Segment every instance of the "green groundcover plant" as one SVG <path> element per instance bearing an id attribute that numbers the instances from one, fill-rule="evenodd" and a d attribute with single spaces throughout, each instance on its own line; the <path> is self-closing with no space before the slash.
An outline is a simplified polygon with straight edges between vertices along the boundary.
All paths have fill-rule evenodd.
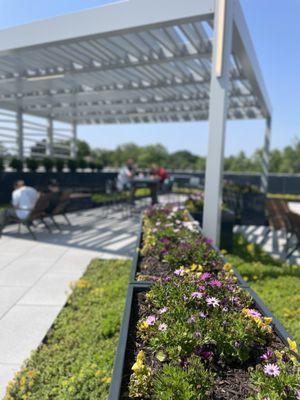
<path id="1" fill-rule="evenodd" d="M 294 265 L 288 265 L 279 260 L 275 260 L 253 243 L 249 243 L 241 235 L 236 235 L 234 239 L 234 245 L 233 254 L 225 254 L 229 261 L 235 265 L 243 277 L 249 284 L 260 296 L 270 309 L 277 317 L 294 337 L 297 342 L 300 343 L 300 266 Z"/>
<path id="2" fill-rule="evenodd" d="M 74 290 L 68 301 L 66 306 L 61 312 L 46 337 L 45 341 L 32 355 L 8 387 L 5 400 L 106 400 L 111 378 L 115 350 L 119 334 L 121 316 L 125 299 L 129 268 L 129 261 L 106 261 L 94 260 L 83 277 L 73 285 Z"/>

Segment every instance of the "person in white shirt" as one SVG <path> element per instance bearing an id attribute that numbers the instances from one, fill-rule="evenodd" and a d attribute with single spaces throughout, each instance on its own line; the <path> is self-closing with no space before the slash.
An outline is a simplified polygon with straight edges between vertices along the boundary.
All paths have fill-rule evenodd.
<path id="1" fill-rule="evenodd" d="M 15 188 L 12 194 L 12 208 L 9 208 L 0 213 L 0 232 L 7 223 L 12 219 L 17 218 L 21 220 L 26 220 L 29 216 L 31 212 L 34 208 L 39 196 L 37 190 L 32 187 L 25 185 L 24 181 L 20 180 L 15 183 L 14 188 Z"/>
<path id="2" fill-rule="evenodd" d="M 118 191 L 129 190 L 131 189 L 131 182 L 133 178 L 135 173 L 134 168 L 134 163 L 133 159 L 128 159 L 126 163 L 120 170 L 117 179 L 117 184 L 116 184 Z"/>

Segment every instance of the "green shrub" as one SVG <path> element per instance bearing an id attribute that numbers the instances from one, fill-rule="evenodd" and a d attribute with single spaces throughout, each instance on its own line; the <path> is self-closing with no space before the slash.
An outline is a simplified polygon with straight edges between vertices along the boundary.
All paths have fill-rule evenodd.
<path id="1" fill-rule="evenodd" d="M 82 170 L 86 169 L 88 165 L 88 163 L 83 159 L 79 159 L 78 162 L 78 167 Z"/>
<path id="2" fill-rule="evenodd" d="M 28 158 L 26 161 L 27 168 L 32 172 L 36 172 L 39 166 L 39 161 L 37 159 L 33 158 Z"/>
<path id="3" fill-rule="evenodd" d="M 70 172 L 76 172 L 78 165 L 78 164 L 77 160 L 73 159 L 69 159 L 67 162 L 68 170 L 69 168 Z"/>
<path id="4" fill-rule="evenodd" d="M 45 167 L 46 172 L 51 172 L 54 165 L 53 160 L 49 158 L 44 158 L 42 164 L 43 162 L 44 169 Z"/>
<path id="5" fill-rule="evenodd" d="M 98 172 L 101 172 L 103 169 L 103 165 L 100 161 L 96 161 L 95 163 L 95 167 Z"/>
<path id="6" fill-rule="evenodd" d="M 123 309 L 126 292 L 129 268 L 129 262 L 122 260 L 104 261 L 94 260 L 89 267 L 83 278 L 73 285 L 74 290 L 66 305 L 57 318 L 53 326 L 48 333 L 44 342 L 32 355 L 9 386 L 4 400 L 86 400 L 107 400 L 112 371 L 114 356 L 119 334 L 121 316 Z"/>
<path id="7" fill-rule="evenodd" d="M 55 165 L 57 172 L 62 172 L 64 168 L 65 164 L 64 160 L 60 159 L 56 159 L 55 161 Z"/>
<path id="8" fill-rule="evenodd" d="M 12 158 L 12 159 L 9 164 L 12 169 L 18 172 L 21 172 L 23 169 L 23 161 L 17 158 Z"/>
<path id="9" fill-rule="evenodd" d="M 297 342 L 300 343 L 300 296 L 299 292 L 300 282 L 300 266 L 289 266 L 278 260 L 274 260 L 271 256 L 261 250 L 258 246 L 247 242 L 241 235 L 235 235 L 233 254 L 226 255 L 230 262 L 236 267 L 243 277 L 258 294 L 270 309 L 282 323 L 290 334 L 292 334 Z"/>

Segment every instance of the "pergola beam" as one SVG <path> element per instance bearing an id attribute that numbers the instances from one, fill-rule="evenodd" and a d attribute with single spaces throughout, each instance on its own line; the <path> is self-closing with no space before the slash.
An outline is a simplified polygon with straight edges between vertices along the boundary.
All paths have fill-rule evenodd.
<path id="1" fill-rule="evenodd" d="M 250 82 L 255 94 L 259 99 L 265 118 L 270 118 L 272 114 L 272 108 L 261 71 L 254 48 L 253 44 L 243 13 L 241 6 L 237 0 L 234 5 L 234 14 L 233 33 L 232 46 L 234 54 L 239 54 L 239 60 L 242 66 L 245 75 Z"/>
<path id="2" fill-rule="evenodd" d="M 216 8 L 214 22 L 213 63 L 212 62 L 210 101 L 209 110 L 209 139 L 207 159 L 206 163 L 205 186 L 203 224 L 203 231 L 206 236 L 212 240 L 215 245 L 219 246 L 220 234 L 221 214 L 222 192 L 223 168 L 225 133 L 228 99 L 229 75 L 230 59 L 232 40 L 233 16 L 233 0 L 216 0 Z"/>
<path id="3" fill-rule="evenodd" d="M 214 9 L 214 0 L 190 0 L 185 2 L 179 1 L 174 1 L 170 7 L 170 0 L 163 0 L 150 2 L 147 0 L 136 0 L 126 1 L 127 0 L 92 9 L 85 10 L 78 13 L 73 13 L 41 21 L 32 22 L 32 23 L 3 30 L 0 34 L 0 52 L 8 52 L 22 48 L 32 48 L 43 47 L 54 42 L 61 43 L 68 41 L 77 41 L 84 37 L 90 38 L 102 36 L 113 33 L 123 33 L 144 27 L 166 26 L 174 21 L 192 21 L 202 19 L 206 20 L 213 17 Z"/>
<path id="4" fill-rule="evenodd" d="M 17 133 L 17 146 L 18 158 L 21 160 L 25 159 L 24 158 L 24 134 L 23 117 L 23 113 L 22 109 L 19 108 L 17 111 L 16 115 Z"/>

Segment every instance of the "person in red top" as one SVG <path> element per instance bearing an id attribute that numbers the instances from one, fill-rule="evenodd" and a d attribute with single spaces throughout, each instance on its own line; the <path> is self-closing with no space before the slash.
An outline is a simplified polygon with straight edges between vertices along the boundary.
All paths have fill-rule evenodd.
<path id="1" fill-rule="evenodd" d="M 151 170 L 150 174 L 155 177 L 160 179 L 160 184 L 162 185 L 167 178 L 168 178 L 168 174 L 165 168 L 161 166 L 160 167 L 155 164 L 153 164 Z"/>

